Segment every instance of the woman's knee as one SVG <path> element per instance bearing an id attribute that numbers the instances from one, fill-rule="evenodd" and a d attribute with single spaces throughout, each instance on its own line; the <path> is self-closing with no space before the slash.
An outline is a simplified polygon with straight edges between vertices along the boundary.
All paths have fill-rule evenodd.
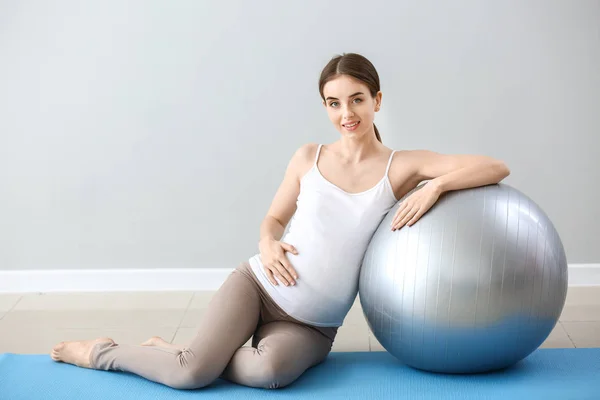
<path id="1" fill-rule="evenodd" d="M 285 387 L 294 381 L 304 371 L 296 371 L 294 367 L 294 360 L 284 360 L 273 357 L 266 357 L 261 360 L 260 366 L 255 372 L 256 386 L 271 389 L 275 389 Z"/>
<path id="2" fill-rule="evenodd" d="M 184 366 L 180 364 L 169 373 L 163 383 L 166 385 L 175 389 L 198 389 L 208 385 L 219 377 L 219 372 L 214 370 L 209 363 L 204 362 L 194 365 L 188 365 Z"/>

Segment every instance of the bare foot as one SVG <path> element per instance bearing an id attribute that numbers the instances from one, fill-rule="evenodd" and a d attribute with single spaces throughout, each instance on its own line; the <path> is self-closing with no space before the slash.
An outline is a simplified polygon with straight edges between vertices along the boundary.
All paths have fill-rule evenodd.
<path id="1" fill-rule="evenodd" d="M 86 368 L 90 368 L 90 363 L 89 359 L 93 346 L 99 343 L 109 342 L 114 345 L 114 340 L 107 338 L 99 338 L 99 339 L 80 341 L 76 341 L 62 342 L 58 344 L 52 349 L 51 356 L 53 360 L 67 363 Z"/>
<path id="2" fill-rule="evenodd" d="M 185 346 L 180 346 L 169 343 L 160 337 L 156 336 L 154 336 L 149 339 L 141 344 L 143 346 L 153 346 L 165 348 L 175 349 L 183 351 L 184 347 Z"/>

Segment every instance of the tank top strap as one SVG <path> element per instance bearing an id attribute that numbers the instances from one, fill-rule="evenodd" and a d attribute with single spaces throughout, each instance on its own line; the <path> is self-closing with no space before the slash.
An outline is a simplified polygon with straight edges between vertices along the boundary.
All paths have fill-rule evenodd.
<path id="1" fill-rule="evenodd" d="M 314 164 L 316 166 L 318 161 L 321 149 L 323 145 L 321 144 L 319 144 L 316 154 Z"/>
<path id="2" fill-rule="evenodd" d="M 389 158 L 388 163 L 386 168 L 385 177 L 387 177 L 389 172 L 390 167 L 392 162 L 393 155 L 395 154 L 396 150 L 393 150 Z"/>

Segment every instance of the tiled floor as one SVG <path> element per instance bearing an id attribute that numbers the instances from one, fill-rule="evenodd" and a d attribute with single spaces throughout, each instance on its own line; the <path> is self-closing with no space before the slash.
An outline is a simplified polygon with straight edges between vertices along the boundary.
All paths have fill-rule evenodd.
<path id="1" fill-rule="evenodd" d="M 177 344 L 185 344 L 193 338 L 196 326 L 213 292 L 154 292 L 150 293 L 94 293 L 72 294 L 0 294 L 0 353 L 44 354 L 49 352 L 53 345 L 61 341 L 89 339 L 108 336 L 121 343 L 136 344 L 156 335 Z M 566 304 L 560 321 L 542 347 L 600 347 L 600 287 L 571 287 L 569 291 Z M 379 351 L 384 350 L 370 332 L 357 300 L 340 330 L 334 344 L 333 351 Z"/>

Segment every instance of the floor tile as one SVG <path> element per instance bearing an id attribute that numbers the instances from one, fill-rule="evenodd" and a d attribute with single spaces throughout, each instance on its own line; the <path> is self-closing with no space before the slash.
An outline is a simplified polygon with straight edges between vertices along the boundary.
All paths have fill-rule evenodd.
<path id="1" fill-rule="evenodd" d="M 181 328 L 195 328 L 199 326 L 201 320 L 203 315 L 204 315 L 205 311 L 204 309 L 187 309 L 180 325 Z"/>
<path id="2" fill-rule="evenodd" d="M 566 305 L 565 306 L 559 319 L 561 321 L 600 321 L 600 305 L 587 305 Z"/>
<path id="3" fill-rule="evenodd" d="M 568 288 L 566 302 L 567 305 L 600 305 L 600 286 L 573 286 Z"/>
<path id="4" fill-rule="evenodd" d="M 152 327 L 129 329 L 28 329 L 22 329 L 17 332 L 4 330 L 0 324 L 0 353 L 33 354 L 47 354 L 51 351 L 52 347 L 62 341 L 81 340 L 95 339 L 101 337 L 110 337 L 118 343 L 135 345 L 140 344 L 144 341 L 153 336 L 162 336 L 166 340 L 170 340 L 175 334 L 176 328 Z"/>
<path id="5" fill-rule="evenodd" d="M 168 341 L 184 345 L 192 341 L 215 291 L 198 292 L 104 293 L 0 294 L 0 353 L 7 352 L 30 354 L 45 354 L 59 341 L 91 339 L 108 335 L 121 343 L 138 344 L 152 336 L 159 336 Z M 561 320 L 543 344 L 541 348 L 600 347 L 600 287 L 570 287 Z M 386 351 L 369 330 L 357 297 L 345 319 L 344 324 L 339 330 L 332 351 Z"/>
<path id="6" fill-rule="evenodd" d="M 387 351 L 379 342 L 371 331 L 369 331 L 369 339 L 370 351 Z"/>
<path id="7" fill-rule="evenodd" d="M 157 310 L 174 309 L 186 309 L 189 305 L 194 292 L 124 292 L 104 293 L 100 292 L 98 293 L 66 293 L 32 294 L 24 295 L 17 305 L 13 310 L 86 310 L 95 309 L 118 310 L 153 309 Z"/>
<path id="8" fill-rule="evenodd" d="M 332 352 L 346 352 L 365 351 L 369 351 L 369 344 L 368 329 L 360 325 L 344 325 L 339 328 L 338 332 L 333 344 Z"/>
<path id="9" fill-rule="evenodd" d="M 17 294 L 0 294 L 0 313 L 9 311 L 10 310 L 14 307 L 22 296 Z"/>
<path id="10" fill-rule="evenodd" d="M 217 291 L 200 291 L 198 292 L 194 292 L 193 297 L 188 308 L 193 309 L 206 309 L 210 301 L 216 292 Z"/>
<path id="11" fill-rule="evenodd" d="M 575 347 L 568 335 L 562 324 L 559 321 L 548 337 L 540 347 L 541 348 L 573 348 Z"/>
<path id="12" fill-rule="evenodd" d="M 570 322 L 563 322 L 562 324 L 571 340 L 572 340 L 576 348 L 596 347 L 600 347 L 600 321 L 574 321 Z"/>
<path id="13" fill-rule="evenodd" d="M 367 326 L 367 323 L 363 313 L 362 309 L 359 304 L 358 306 L 353 306 L 350 310 L 346 316 L 344 320 L 344 325 L 356 325 Z"/>
<path id="14" fill-rule="evenodd" d="M 183 319 L 185 309 L 174 309 L 170 310 L 68 310 L 62 311 L 58 310 L 38 311 L 13 311 L 7 314 L 0 322 L 4 326 L 9 329 L 20 329 L 27 330 L 31 329 L 48 328 L 76 329 L 133 328 L 152 326 L 177 328 Z"/>

